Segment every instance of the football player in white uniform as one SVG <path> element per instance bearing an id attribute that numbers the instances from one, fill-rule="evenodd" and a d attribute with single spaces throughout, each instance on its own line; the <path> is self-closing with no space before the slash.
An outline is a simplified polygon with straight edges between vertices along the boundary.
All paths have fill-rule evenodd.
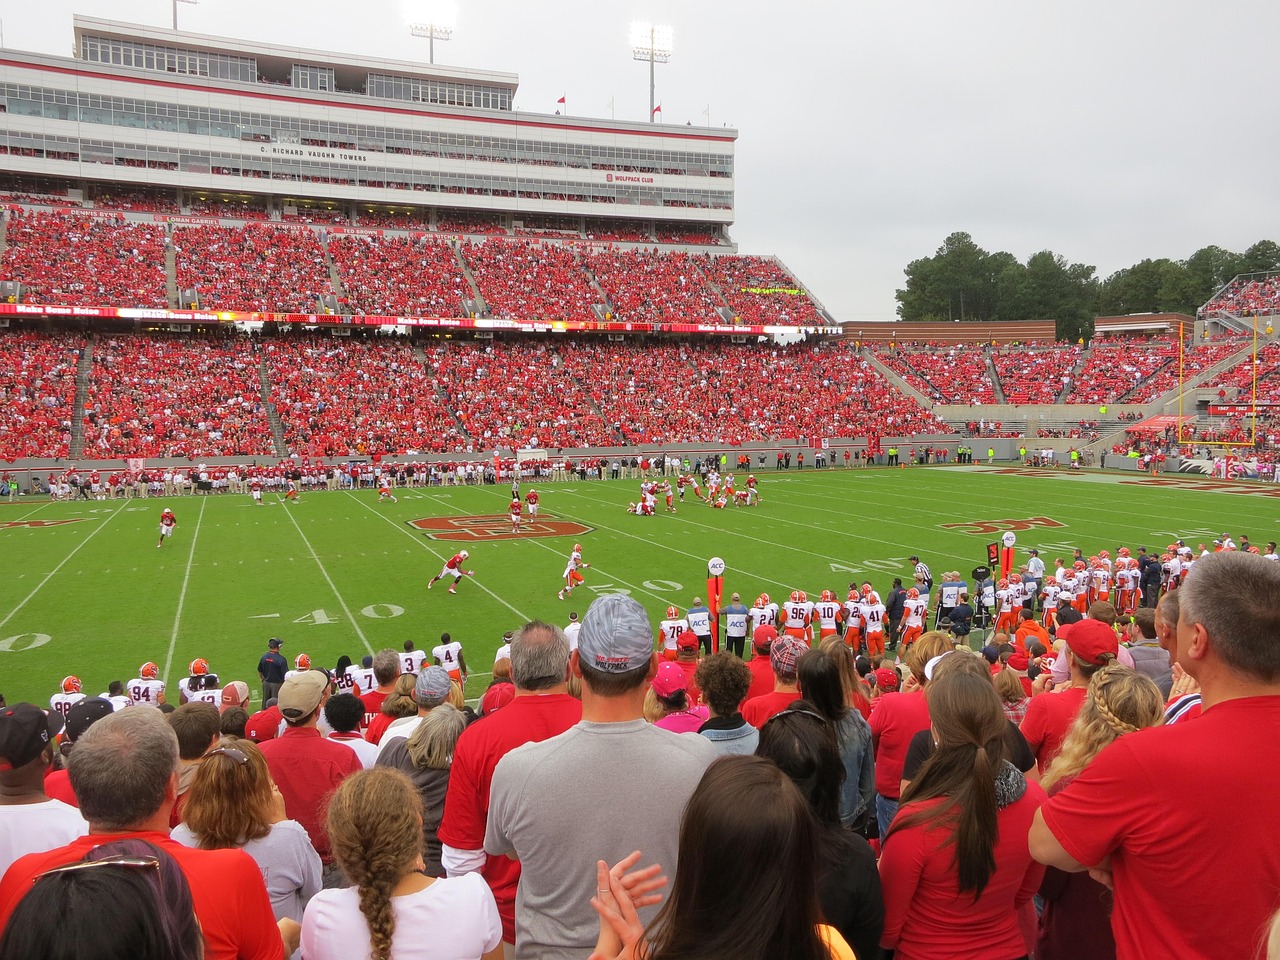
<path id="1" fill-rule="evenodd" d="M 664 659 L 673 661 L 677 659 L 677 639 L 683 632 L 689 628 L 687 620 L 681 617 L 679 607 L 672 605 L 666 609 L 666 618 L 660 622 L 660 630 Z"/>
<path id="2" fill-rule="evenodd" d="M 159 706 L 165 702 L 165 683 L 158 678 L 158 667 L 156 663 L 148 661 L 140 666 L 138 677 L 131 679 L 127 686 L 127 694 L 132 705 L 142 705 Z"/>
<path id="3" fill-rule="evenodd" d="M 575 543 L 567 561 L 563 575 L 564 585 L 557 594 L 559 600 L 564 600 L 574 587 L 584 582 L 584 576 L 578 571 L 591 566 L 582 560 L 582 548 L 580 543 Z"/>
<path id="4" fill-rule="evenodd" d="M 72 675 L 66 677 L 62 680 L 60 692 L 52 696 L 50 700 L 51 709 L 56 712 L 65 720 L 72 707 L 86 697 L 82 692 L 82 683 L 78 677 Z"/>
<path id="5" fill-rule="evenodd" d="M 404 652 L 400 656 L 402 673 L 410 674 L 415 676 L 420 673 L 427 656 L 425 650 L 417 650 L 414 641 L 406 640 L 403 645 Z"/>
<path id="6" fill-rule="evenodd" d="M 433 648 L 432 655 L 436 664 L 444 668 L 449 674 L 450 678 L 461 685 L 465 685 L 467 677 L 467 669 L 461 643 L 453 640 L 448 632 L 442 633 L 440 644 Z"/>

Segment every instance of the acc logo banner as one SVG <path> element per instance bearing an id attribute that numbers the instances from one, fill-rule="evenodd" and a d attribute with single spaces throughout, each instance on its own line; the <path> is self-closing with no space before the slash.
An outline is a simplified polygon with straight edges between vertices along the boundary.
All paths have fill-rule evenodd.
<path id="1" fill-rule="evenodd" d="M 409 525 L 425 532 L 428 537 L 435 540 L 474 542 L 569 536 L 577 536 L 591 531 L 591 527 L 572 521 L 539 518 L 522 522 L 519 534 L 512 533 L 510 520 L 507 515 L 484 515 L 478 516 L 424 518 L 408 521 Z"/>
<path id="2" fill-rule="evenodd" d="M 51 520 L 38 520 L 12 521 L 0 523 L 0 528 L 27 527 L 35 528 L 55 526 L 70 523 L 81 522 L 86 518 L 72 518 L 74 519 Z"/>
<path id="3" fill-rule="evenodd" d="M 979 535 L 989 535 L 1000 532 L 1009 531 L 1023 531 L 1035 528 L 1058 528 L 1066 525 L 1047 517 L 1035 517 L 1027 519 L 1010 519 L 987 521 L 974 521 L 963 523 L 940 524 L 940 528 L 955 530 L 963 533 Z"/>

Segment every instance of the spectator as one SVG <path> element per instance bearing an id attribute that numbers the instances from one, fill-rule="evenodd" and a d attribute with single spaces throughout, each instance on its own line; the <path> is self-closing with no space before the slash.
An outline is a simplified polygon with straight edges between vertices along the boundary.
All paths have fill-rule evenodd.
<path id="1" fill-rule="evenodd" d="M 524 625 L 511 640 L 511 666 L 516 696 L 509 705 L 482 723 L 473 724 L 460 735 L 454 757 L 439 834 L 442 844 L 442 862 L 450 877 L 479 871 L 493 892 L 502 922 L 504 943 L 515 943 L 515 903 L 521 863 L 503 855 L 485 856 L 484 843 L 492 780 L 497 764 L 507 753 L 526 743 L 549 739 L 571 728 L 582 718 L 582 704 L 568 693 L 570 646 L 559 628 L 535 620 Z"/>
<path id="2" fill-rule="evenodd" d="M 653 650 L 653 628 L 641 604 L 626 596 L 608 593 L 594 600 L 583 619 L 578 648 L 571 657 L 571 671 L 582 679 L 583 722 L 558 737 L 508 754 L 498 763 L 493 779 L 485 848 L 490 854 L 515 854 L 522 864 L 516 911 L 516 954 L 519 960 L 588 956 L 594 934 L 590 903 L 594 879 L 571 865 L 602 853 L 614 863 L 639 847 L 663 865 L 676 863 L 676 839 L 683 806 L 716 751 L 704 737 L 675 735 L 648 724 L 643 717 L 643 699 L 659 662 Z M 626 829 L 598 817 L 599 810 L 628 809 Z M 661 796 L 663 803 L 634 804 L 639 789 Z"/>
<path id="3" fill-rule="evenodd" d="M 1061 752 L 1052 762 L 1042 782 L 1050 797 L 1062 791 L 1111 743 L 1125 735 L 1159 724 L 1163 718 L 1163 698 L 1151 679 L 1119 665 L 1099 669 L 1090 682 L 1086 699 L 1069 731 Z M 1111 893 L 1106 887 L 1085 873 L 1071 873 L 1048 866 L 1039 892 L 1044 903 L 1040 919 L 1035 953 L 1038 960 L 1060 960 L 1084 955 L 1101 960 L 1115 956 L 1116 948 L 1110 925 Z"/>
<path id="4" fill-rule="evenodd" d="M 775 763 L 762 757 L 728 756 L 713 763 L 692 792 L 678 834 L 679 855 L 669 897 L 648 932 L 634 907 L 636 894 L 628 892 L 628 877 L 623 873 L 635 860 L 630 856 L 610 870 L 606 861 L 599 861 L 594 879 L 599 894 L 591 900 L 602 918 L 596 957 L 635 957 L 640 950 L 650 960 L 696 956 L 759 960 L 786 957 L 792 960 L 852 960 L 854 954 L 838 931 L 824 923 L 818 885 L 821 869 L 819 828 L 802 793 Z M 647 872 L 638 871 L 640 903 L 648 902 Z"/>
<path id="5" fill-rule="evenodd" d="M 381 748 L 384 735 L 391 725 L 402 720 L 417 720 L 419 708 L 414 695 L 418 678 L 412 673 L 401 673 L 395 679 L 391 692 L 382 703 L 379 713 L 367 726 L 364 735 L 367 741 Z"/>
<path id="6" fill-rule="evenodd" d="M 801 655 L 809 649 L 806 642 L 791 636 L 783 635 L 773 640 L 770 649 L 770 665 L 774 678 L 774 687 L 772 692 L 747 700 L 742 708 L 743 717 L 759 730 L 769 718 L 787 707 L 801 696 L 798 685 L 798 662 Z"/>
<path id="7" fill-rule="evenodd" d="M 206 955 L 201 925 L 195 914 L 191 889 L 181 867 L 169 853 L 141 839 L 127 839 L 103 844 L 87 851 L 83 860 L 39 875 L 17 906 L 0 942 L 0 957 L 4 960 L 55 959 L 89 956 L 102 960 L 202 960 Z M 91 864 L 101 865 L 102 869 L 86 869 Z"/>
<path id="8" fill-rule="evenodd" d="M 1135 610 L 1128 637 L 1129 651 L 1134 661 L 1134 668 L 1155 681 L 1163 696 L 1168 698 L 1172 682 L 1172 667 L 1169 651 L 1162 648 L 1157 635 L 1155 610 L 1145 607 Z"/>
<path id="9" fill-rule="evenodd" d="M 691 701 L 690 690 L 692 674 L 688 674 L 675 662 L 665 661 L 659 665 L 645 698 L 644 717 L 657 726 L 675 733 L 697 732 L 710 715 L 705 706 L 695 706 Z"/>
<path id="10" fill-rule="evenodd" d="M 1035 754 L 1039 770 L 1043 773 L 1060 748 L 1062 741 L 1085 699 L 1090 679 L 1100 668 L 1117 660 L 1118 640 L 1113 629 L 1100 621 L 1086 619 L 1077 623 L 1060 626 L 1058 636 L 1065 641 L 1066 647 L 1059 655 L 1068 659 L 1070 675 L 1070 687 L 1059 692 L 1045 693 L 1032 697 L 1020 729 Z"/>
<path id="11" fill-rule="evenodd" d="M 205 754 L 216 745 L 221 734 L 221 719 L 216 707 L 211 704 L 200 702 L 189 702 L 181 705 L 166 717 L 178 738 L 179 754 L 177 796 L 173 810 L 171 826 L 176 826 L 181 820 L 181 813 L 187 792 Z"/>
<path id="12" fill-rule="evenodd" d="M 873 960 L 881 956 L 880 941 L 884 924 L 884 905 L 875 855 L 864 837 L 844 829 L 839 812 L 847 769 L 834 746 L 830 727 L 823 721 L 821 712 L 806 701 L 797 701 L 793 708 L 773 717 L 761 732 L 761 743 L 757 755 L 774 761 L 804 794 L 820 829 L 822 869 L 820 873 L 819 892 L 824 918 L 835 927 L 853 948 L 859 960 Z"/>
<path id="13" fill-rule="evenodd" d="M 480 877 L 436 878 L 423 874 L 423 857 L 416 839 L 420 836 L 422 811 L 420 795 L 406 776 L 397 770 L 377 768 L 352 775 L 340 786 L 329 805 L 326 832 L 332 839 L 337 860 L 354 887 L 322 890 L 309 902 L 303 922 L 302 952 L 310 960 L 347 960 L 366 956 L 382 960 L 394 957 L 421 956 L 502 960 L 501 926 L 492 895 Z"/>
<path id="14" fill-rule="evenodd" d="M 837 660 L 820 650 L 811 650 L 800 656 L 798 664 L 798 685 L 803 698 L 826 720 L 834 734 L 844 773 L 839 798 L 839 821 L 844 827 L 856 829 L 863 820 L 874 813 L 875 786 L 872 735 L 869 725 L 859 712 L 848 706 Z"/>
<path id="15" fill-rule="evenodd" d="M 185 846 L 203 849 L 242 849 L 251 856 L 261 869 L 276 920 L 287 918 L 300 923 L 306 903 L 321 887 L 321 864 L 304 827 L 286 816 L 283 796 L 272 780 L 262 753 L 252 741 L 223 741 L 203 758 L 191 783 L 181 822 L 172 832 L 173 839 Z"/>
<path id="16" fill-rule="evenodd" d="M 74 862 L 95 847 L 118 840 L 141 839 L 167 852 L 177 861 L 187 879 L 205 940 L 205 957 L 214 960 L 244 958 L 279 960 L 283 946 L 287 954 L 297 947 L 297 929 L 284 920 L 277 928 L 259 868 L 249 856 L 238 850 L 195 850 L 172 841 L 168 834 L 178 757 L 177 738 L 161 712 L 142 709 L 127 709 L 98 720 L 78 741 L 70 759 L 71 780 L 90 828 L 89 835 L 46 853 L 29 855 L 17 860 L 0 881 L 0 926 L 7 923 L 19 899 L 30 889 L 34 879 L 52 868 Z"/>
<path id="17" fill-rule="evenodd" d="M 1280 714 L 1280 670 L 1274 638 L 1280 630 L 1280 570 L 1258 555 L 1227 551 L 1196 560 L 1194 573 L 1180 589 L 1176 660 L 1200 683 L 1204 710 L 1195 721 L 1166 725 L 1124 736 L 1101 753 L 1074 781 L 1049 801 L 1031 831 L 1032 850 L 1039 861 L 1075 873 L 1092 866 L 1108 874 L 1116 897 L 1112 923 L 1119 960 L 1156 956 L 1208 957 L 1257 955 L 1275 906 L 1273 892 L 1280 884 L 1275 831 L 1268 820 L 1255 818 L 1244 835 L 1233 820 L 1203 816 L 1206 809 L 1252 810 L 1269 802 L 1280 786 L 1280 746 L 1272 734 Z M 1195 803 L 1171 802 L 1188 783 L 1198 784 Z M 1173 886 L 1159 878 L 1178 877 Z"/>
<path id="18" fill-rule="evenodd" d="M 820 644 L 821 651 L 835 662 L 839 673 L 847 705 L 861 714 L 868 721 L 871 714 L 871 706 L 868 686 L 859 675 L 858 663 L 852 650 L 838 637 L 829 637 Z M 871 664 L 864 660 L 868 670 Z"/>
<path id="19" fill-rule="evenodd" d="M 411 698 L 415 710 L 413 714 L 394 720 L 388 725 L 378 741 L 379 750 L 385 751 L 395 738 L 411 737 L 434 709 L 450 701 L 452 692 L 456 688 L 460 694 L 453 698 L 461 702 L 460 689 L 443 667 L 433 665 L 423 670 L 416 678 L 411 675 L 402 675 L 402 679 L 414 680 Z M 460 710 L 463 703 L 457 702 L 452 705 Z"/>
<path id="20" fill-rule="evenodd" d="M 109 702 L 100 698 L 85 698 L 74 705 L 67 715 L 60 751 L 63 758 L 68 758 L 75 744 L 93 723 L 114 712 Z M 68 768 L 64 764 L 58 769 L 51 769 L 45 776 L 44 789 L 48 796 L 78 808 L 79 802 L 71 786 Z"/>
<path id="21" fill-rule="evenodd" d="M 490 683 L 481 700 L 479 715 L 483 717 L 510 703 L 515 694 L 515 688 L 511 678 L 511 665 L 508 642 L 507 647 L 508 655 L 495 660 Z"/>
<path id="22" fill-rule="evenodd" d="M 458 738 L 467 724 L 466 716 L 451 704 L 442 702 L 427 710 L 420 722 L 408 737 L 400 736 L 390 740 L 379 756 L 377 765 L 399 770 L 410 778 L 422 799 L 422 847 L 426 873 L 430 876 L 444 876 L 441 860 L 441 843 L 438 836 L 450 775 L 451 765 Z"/>
<path id="23" fill-rule="evenodd" d="M 393 691 L 395 682 L 401 671 L 401 661 L 396 651 L 389 649 L 381 649 L 373 657 L 373 673 L 377 686 L 361 696 L 365 709 L 365 722 L 366 728 L 379 714 L 383 703 Z"/>
<path id="24" fill-rule="evenodd" d="M 220 732 L 222 736 L 237 739 L 245 739 L 245 730 L 249 717 L 245 709 L 237 706 L 224 709 L 220 715 Z M 228 688 L 223 688 L 225 693 Z"/>
<path id="25" fill-rule="evenodd" d="M 21 856 L 41 852 L 70 842 L 88 833 L 88 825 L 76 807 L 45 795 L 44 777 L 51 768 L 55 750 L 55 738 L 63 728 L 62 716 L 53 711 L 48 712 L 31 704 L 20 703 L 0 710 L 0 873 Z M 82 701 L 72 708 L 73 712 L 81 707 Z"/>
<path id="26" fill-rule="evenodd" d="M 358 731 L 364 715 L 364 705 L 357 696 L 349 693 L 340 693 L 332 696 L 325 702 L 324 715 L 331 730 L 328 739 L 342 744 L 355 751 L 365 769 L 370 769 L 376 762 L 379 752 L 378 746 L 367 741 Z"/>
<path id="27" fill-rule="evenodd" d="M 340 882 L 340 873 L 334 862 L 324 824 L 323 805 L 328 795 L 349 775 L 364 768 L 355 752 L 342 744 L 323 739 L 316 726 L 329 690 L 327 674 L 321 670 L 309 670 L 296 674 L 285 681 L 280 693 L 279 706 L 287 727 L 282 735 L 261 745 L 261 750 L 273 779 L 284 798 L 286 815 L 304 826 L 323 864 L 322 882 L 328 887 Z"/>
<path id="28" fill-rule="evenodd" d="M 752 675 L 751 685 L 747 694 L 748 700 L 774 691 L 775 680 L 770 659 L 772 645 L 778 636 L 776 628 L 769 624 L 763 624 L 753 630 L 753 656 L 746 664 Z"/>
<path id="29" fill-rule="evenodd" d="M 709 717 L 696 731 L 711 741 L 720 754 L 753 754 L 759 741 L 759 732 L 742 717 L 739 708 L 746 698 L 753 677 L 748 666 L 727 650 L 703 659 L 699 664 L 695 673 L 695 681 L 708 707 Z"/>
<path id="30" fill-rule="evenodd" d="M 876 811 L 880 838 L 886 836 L 897 809 L 904 765 L 911 740 L 919 731 L 929 729 L 929 708 L 923 692 L 928 680 L 925 674 L 925 665 L 935 657 L 953 651 L 954 647 L 948 635 L 931 630 L 912 644 L 906 658 L 911 675 L 908 686 L 897 692 L 898 674 L 887 666 L 876 670 L 877 692 L 870 721 L 875 752 Z"/>
<path id="31" fill-rule="evenodd" d="M 1029 952 L 1018 921 L 1018 909 L 1029 903 L 1043 876 L 1043 868 L 1030 857 L 1025 834 L 1044 795 L 1037 784 L 1027 782 L 1005 756 L 1007 723 L 988 677 L 955 669 L 940 675 L 929 687 L 929 713 L 938 748 L 902 796 L 902 804 L 884 842 L 880 866 L 886 909 L 883 945 L 903 958 L 966 956 L 983 960 L 1008 960 Z"/>

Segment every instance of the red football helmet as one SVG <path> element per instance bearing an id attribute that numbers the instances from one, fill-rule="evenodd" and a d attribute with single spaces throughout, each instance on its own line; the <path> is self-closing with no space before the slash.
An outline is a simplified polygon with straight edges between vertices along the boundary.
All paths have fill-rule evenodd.
<path id="1" fill-rule="evenodd" d="M 803 603 L 807 601 L 807 593 L 802 590 L 799 593 L 799 602 Z"/>
<path id="2" fill-rule="evenodd" d="M 63 694 L 79 693 L 82 689 L 82 681 L 77 677 L 73 675 L 64 678 L 61 684 Z"/>
<path id="3" fill-rule="evenodd" d="M 762 592 L 760 598 L 763 602 L 761 606 L 767 605 L 771 603 L 770 597 L 767 592 Z"/>
<path id="4" fill-rule="evenodd" d="M 311 670 L 311 658 L 306 653 L 300 653 L 295 659 L 295 668 L 300 671 Z"/>
<path id="5" fill-rule="evenodd" d="M 1098 556 L 1103 559 L 1109 559 L 1110 555 L 1109 550 L 1103 549 L 1099 551 Z"/>
<path id="6" fill-rule="evenodd" d="M 581 543 L 575 543 L 573 546 L 573 552 L 581 552 L 582 548 Z"/>
<path id="7" fill-rule="evenodd" d="M 920 594 L 918 589 L 914 588 L 907 589 L 907 593 L 906 595 L 908 599 L 913 600 L 919 599 Z"/>
<path id="8" fill-rule="evenodd" d="M 1085 561 L 1081 559 L 1082 560 L 1076 560 L 1073 565 L 1073 569 L 1077 571 L 1083 571 L 1087 569 L 1087 565 Z"/>
<path id="9" fill-rule="evenodd" d="M 803 602 L 803 592 L 798 590 L 793 590 L 790 595 L 790 602 L 795 603 Z"/>
<path id="10" fill-rule="evenodd" d="M 859 592 L 855 589 L 849 589 L 847 596 L 847 601 L 857 601 L 859 598 Z"/>
<path id="11" fill-rule="evenodd" d="M 1009 579 L 1001 578 L 997 584 L 997 589 L 1007 589 L 1009 586 Z M 912 591 L 908 591 L 909 596 Z"/>
<path id="12" fill-rule="evenodd" d="M 1046 586 L 1055 587 L 1059 584 L 1055 576 L 1050 575 L 1045 578 L 1045 582 Z"/>
<path id="13" fill-rule="evenodd" d="M 197 658 L 189 664 L 189 673 L 193 676 L 205 675 L 209 673 L 209 665 L 205 659 L 201 658 Z"/>
<path id="14" fill-rule="evenodd" d="M 156 663 L 148 661 L 140 666 L 139 673 L 140 677 L 144 679 L 156 679 L 158 676 L 158 667 Z"/>
<path id="15" fill-rule="evenodd" d="M 1022 578 L 1021 574 L 1017 573 L 1012 573 L 1009 578 L 1010 584 L 1019 584 L 1022 582 Z"/>
<path id="16" fill-rule="evenodd" d="M 680 613 L 678 607 L 673 604 L 666 609 L 666 618 L 669 620 L 675 620 L 679 619 Z"/>
<path id="17" fill-rule="evenodd" d="M 1128 547 L 1120 547 L 1117 552 L 1117 557 L 1126 557 L 1126 558 L 1130 556 L 1130 551 Z"/>
<path id="18" fill-rule="evenodd" d="M 820 598 L 822 602 L 834 602 L 835 598 L 834 592 L 828 589 L 822 591 Z"/>

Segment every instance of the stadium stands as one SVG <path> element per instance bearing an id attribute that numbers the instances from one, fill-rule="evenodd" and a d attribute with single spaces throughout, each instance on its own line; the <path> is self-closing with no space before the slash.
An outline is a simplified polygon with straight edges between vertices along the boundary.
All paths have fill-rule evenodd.
<path id="1" fill-rule="evenodd" d="M 329 237 L 328 251 L 337 269 L 345 296 L 340 298 L 344 313 L 395 316 L 462 316 L 461 302 L 471 294 L 453 249 L 440 238 L 428 237 L 340 235 Z"/>
<path id="2" fill-rule="evenodd" d="M 20 281 L 27 287 L 25 302 L 77 306 L 113 305 L 134 307 L 165 308 L 167 304 L 164 264 L 164 227 L 73 215 L 40 212 L 10 217 L 6 227 L 6 247 L 0 266 L 4 279 Z"/>
<path id="3" fill-rule="evenodd" d="M 1280 275 L 1259 277 L 1237 277 L 1204 306 L 1200 312 L 1205 315 L 1223 311 L 1239 316 L 1265 316 L 1280 313 Z"/>
<path id="4" fill-rule="evenodd" d="M 583 255 L 583 263 L 591 271 L 609 299 L 613 316 L 620 320 L 651 322 L 691 322 L 714 323 L 723 322 L 716 308 L 724 304 L 707 282 L 701 269 L 689 254 L 636 250 L 609 250 Z"/>
<path id="5" fill-rule="evenodd" d="M 795 278 L 775 259 L 755 256 L 717 256 L 701 255 L 697 259 L 713 283 L 717 286 L 740 322 L 749 324 L 820 325 L 824 322 L 813 303 Z"/>
<path id="6" fill-rule="evenodd" d="M 5 333 L 0 338 L 0 459 L 12 460 L 24 457 L 64 457 L 68 455 L 70 431 L 75 402 L 77 365 L 84 342 L 82 337 L 67 335 L 49 336 L 23 332 Z"/>
<path id="7" fill-rule="evenodd" d="M 315 231 L 252 223 L 242 227 L 190 226 L 175 231 L 173 243 L 176 251 L 178 287 L 198 289 L 202 308 L 249 312 L 317 312 L 319 296 L 333 293 L 324 254 Z"/>
<path id="8" fill-rule="evenodd" d="M 264 344 L 272 387 L 271 398 L 280 417 L 289 452 L 310 457 L 356 454 L 368 455 L 413 452 L 437 452 L 466 448 L 466 441 L 446 403 L 435 393 L 435 379 L 406 341 L 396 339 L 340 340 L 321 335 L 280 338 Z"/>
<path id="9" fill-rule="evenodd" d="M 1068 381 L 1070 373 L 1078 361 L 1081 351 L 1080 346 L 1055 344 L 1045 345 L 1030 344 L 991 351 L 990 355 L 1007 402 L 1015 404 L 1053 403 Z"/>
<path id="10" fill-rule="evenodd" d="M 592 305 L 600 302 L 600 296 L 592 287 L 573 251 L 559 245 L 506 239 L 490 239 L 483 243 L 464 242 L 461 249 L 491 316 L 515 320 L 596 320 Z"/>
<path id="11" fill-rule="evenodd" d="M 960 404 L 990 404 L 997 400 L 987 372 L 986 356 L 981 346 L 944 345 L 946 346 L 905 347 L 879 346 L 875 348 L 877 358 L 911 385 L 938 402 Z"/>
<path id="12" fill-rule="evenodd" d="M 238 336 L 189 338 L 181 337 L 125 336 L 98 339 L 93 349 L 93 372 L 85 413 L 85 454 L 96 458 L 171 457 L 269 456 L 274 452 L 268 423 L 260 400 L 259 362 L 248 338 Z"/>

